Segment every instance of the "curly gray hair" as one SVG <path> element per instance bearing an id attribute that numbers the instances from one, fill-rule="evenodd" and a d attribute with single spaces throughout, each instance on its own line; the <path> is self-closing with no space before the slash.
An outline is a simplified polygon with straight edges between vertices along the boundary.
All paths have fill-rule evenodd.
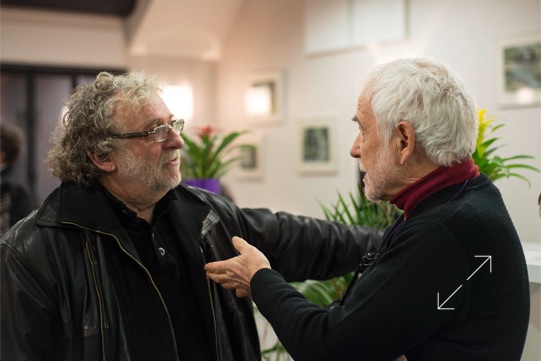
<path id="1" fill-rule="evenodd" d="M 106 160 L 119 142 L 109 136 L 117 131 L 112 120 L 121 108 L 124 114 L 136 114 L 146 106 L 151 98 L 160 91 L 160 86 L 156 78 L 138 72 L 119 75 L 115 75 L 105 72 L 101 72 L 92 84 L 82 84 L 77 87 L 66 104 L 67 110 L 63 118 L 63 124 L 58 126 L 51 137 L 52 145 L 47 158 L 47 162 L 53 175 L 57 176 L 61 181 L 74 183 L 80 186 L 89 186 L 96 183 L 103 171 L 94 165 L 86 152 L 94 153 L 100 160 Z"/>

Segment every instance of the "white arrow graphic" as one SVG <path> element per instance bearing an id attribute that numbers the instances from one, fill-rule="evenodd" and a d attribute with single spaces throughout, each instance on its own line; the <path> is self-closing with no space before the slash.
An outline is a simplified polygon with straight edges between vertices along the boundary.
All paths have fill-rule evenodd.
<path id="1" fill-rule="evenodd" d="M 466 281 L 469 281 L 472 276 L 486 263 L 489 262 L 489 270 L 491 274 L 492 272 L 492 259 L 491 255 L 476 255 L 473 257 L 486 257 L 486 260 L 468 277 Z M 454 308 L 444 308 L 443 305 L 450 300 L 455 293 L 463 286 L 461 284 L 447 299 L 440 304 L 439 295 L 439 291 L 437 294 L 437 309 L 440 310 L 454 310 Z"/>
<path id="2" fill-rule="evenodd" d="M 487 261 L 491 261 L 489 263 L 490 269 L 489 269 L 491 274 L 492 270 L 492 268 L 491 255 L 476 255 L 473 257 L 486 257 L 487 259 L 467 278 L 467 282 Z"/>

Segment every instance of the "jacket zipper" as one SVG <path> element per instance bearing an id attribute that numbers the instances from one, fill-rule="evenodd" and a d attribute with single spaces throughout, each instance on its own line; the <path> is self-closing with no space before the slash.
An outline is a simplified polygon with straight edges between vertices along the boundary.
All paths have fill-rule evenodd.
<path id="1" fill-rule="evenodd" d="M 101 342 L 102 349 L 103 361 L 106 361 L 105 344 L 105 336 L 103 316 L 103 311 L 102 313 L 103 305 L 100 291 L 97 285 L 98 283 L 96 277 L 96 271 L 94 263 L 94 259 L 91 252 L 89 248 L 90 246 L 88 241 L 86 241 L 86 250 L 88 258 L 89 258 L 92 269 L 92 276 L 94 280 L 94 286 L 98 300 L 99 306 L 100 325 L 102 344 Z"/>
<path id="2" fill-rule="evenodd" d="M 216 318 L 213 299 L 212 296 L 210 281 L 208 277 L 206 277 L 208 294 L 211 306 L 211 311 L 213 319 L 214 328 L 215 342 L 216 353 L 217 357 L 217 361 L 221 360 L 219 352 L 219 346 L 218 335 Z M 200 250 L 205 260 L 203 250 L 200 245 Z"/>
<path id="3" fill-rule="evenodd" d="M 218 327 L 217 324 L 215 310 L 210 281 L 208 277 L 206 277 L 208 294 L 211 306 L 211 312 L 213 320 L 214 329 L 215 345 L 217 361 L 221 360 L 219 349 Z M 213 212 L 211 211 L 202 223 L 202 228 L 199 241 L 199 248 L 202 255 L 204 261 L 207 262 L 207 261 L 203 247 L 201 245 L 203 239 L 208 232 L 215 223 L 215 217 L 213 220 Z"/>
<path id="4" fill-rule="evenodd" d="M 122 251 L 124 253 L 133 260 L 145 271 L 149 278 L 151 282 L 161 301 L 165 311 L 168 319 L 173 342 L 176 357 L 177 361 L 180 361 L 178 357 L 178 349 L 170 315 L 166 305 L 151 275 L 144 265 L 140 262 L 134 257 L 124 248 L 119 240 L 115 235 L 101 231 L 81 226 L 80 224 L 68 222 L 60 222 L 63 224 L 72 225 L 82 229 L 86 230 L 100 234 L 110 236 L 114 238 Z M 100 318 L 102 317 L 100 307 Z M 102 328 L 102 339 L 104 336 Z M 215 331 L 216 329 L 216 323 L 215 325 Z M 102 347 L 104 347 L 103 344 L 102 342 Z M 102 325 L 100 328 L 104 326 Z"/>

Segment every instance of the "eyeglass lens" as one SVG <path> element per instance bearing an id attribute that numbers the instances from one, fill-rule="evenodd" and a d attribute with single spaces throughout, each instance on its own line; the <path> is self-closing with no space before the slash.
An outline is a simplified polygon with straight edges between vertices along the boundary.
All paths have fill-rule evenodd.
<path id="1" fill-rule="evenodd" d="M 170 128 L 178 134 L 182 131 L 184 125 L 184 121 L 182 120 L 174 120 L 171 125 L 163 125 L 156 128 L 155 127 L 154 134 L 154 141 L 157 142 L 161 142 L 167 139 L 169 132 Z"/>

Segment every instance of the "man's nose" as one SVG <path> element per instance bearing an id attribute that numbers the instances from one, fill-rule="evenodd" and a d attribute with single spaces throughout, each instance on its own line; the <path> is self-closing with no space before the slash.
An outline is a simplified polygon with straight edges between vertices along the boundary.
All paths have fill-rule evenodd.
<path id="1" fill-rule="evenodd" d="M 360 141 L 361 135 L 359 132 L 359 134 L 355 139 L 350 149 L 350 155 L 354 158 L 360 158 Z"/>
<path id="2" fill-rule="evenodd" d="M 170 129 L 168 135 L 167 139 L 164 142 L 166 147 L 171 147 L 179 149 L 183 148 L 185 145 L 185 143 L 180 134 L 182 134 L 176 132 L 172 129 Z"/>

